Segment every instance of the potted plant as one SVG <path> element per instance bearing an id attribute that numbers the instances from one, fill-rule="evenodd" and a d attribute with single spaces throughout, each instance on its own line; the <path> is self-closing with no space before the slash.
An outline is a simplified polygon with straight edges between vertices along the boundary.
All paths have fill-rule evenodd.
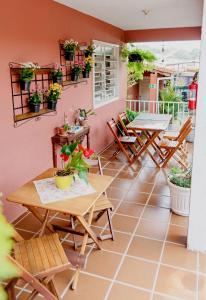
<path id="1" fill-rule="evenodd" d="M 91 71 L 93 63 L 93 60 L 91 56 L 89 56 L 85 58 L 84 61 L 82 70 L 83 78 L 89 78 L 89 74 Z"/>
<path id="2" fill-rule="evenodd" d="M 47 97 L 48 109 L 55 110 L 56 110 L 56 105 L 58 100 L 60 96 L 62 91 L 62 87 L 61 85 L 57 83 L 52 83 L 54 84 L 50 84 Z"/>
<path id="3" fill-rule="evenodd" d="M 28 101 L 29 103 L 30 110 L 31 112 L 35 112 L 36 113 L 40 111 L 40 105 L 42 102 L 42 95 L 39 91 L 35 91 L 30 97 Z"/>
<path id="4" fill-rule="evenodd" d="M 64 45 L 63 43 L 63 47 L 65 52 L 65 60 L 72 61 L 74 60 L 75 52 L 78 48 L 78 42 L 73 40 L 74 39 L 69 39 L 71 40 L 65 40 Z"/>
<path id="5" fill-rule="evenodd" d="M 36 69 L 39 68 L 38 64 L 37 64 L 30 62 L 26 62 L 28 63 L 23 63 L 20 72 L 20 86 L 21 90 L 25 90 L 29 91 L 30 89 L 31 80 L 33 79 L 34 75 Z"/>
<path id="6" fill-rule="evenodd" d="M 172 168 L 169 176 L 168 177 L 168 184 L 170 189 L 171 201 L 171 208 L 173 212 L 179 215 L 184 216 L 189 216 L 190 203 L 191 179 L 192 171 L 190 167 L 188 170 L 184 171 L 179 168 L 175 167 L 173 168 Z"/>
<path id="7" fill-rule="evenodd" d="M 79 76 L 82 71 L 82 65 L 78 63 L 75 63 L 71 68 L 71 81 L 78 81 Z"/>
<path id="8" fill-rule="evenodd" d="M 85 58 L 89 56 L 93 56 L 92 55 L 95 49 L 95 47 L 93 43 L 90 43 L 84 51 L 84 54 Z"/>
<path id="9" fill-rule="evenodd" d="M 90 108 L 87 112 L 85 109 L 81 109 L 77 110 L 79 111 L 79 124 L 82 126 L 86 126 L 87 124 L 88 117 L 92 115 L 96 115 L 96 113 L 91 109 Z"/>
<path id="10" fill-rule="evenodd" d="M 55 65 L 53 70 L 51 72 L 52 79 L 53 83 L 57 83 L 61 85 L 63 84 L 63 80 L 62 77 L 63 79 L 62 67 L 59 65 Z"/>
<path id="11" fill-rule="evenodd" d="M 74 174 L 77 173 L 79 177 L 87 181 L 87 178 L 88 170 L 90 166 L 85 162 L 84 158 L 90 158 L 94 152 L 93 150 L 87 149 L 83 151 L 79 145 L 78 147 L 78 142 L 73 143 L 68 145 L 66 144 L 62 146 L 60 155 L 62 162 L 62 169 L 57 171 L 55 175 L 55 182 L 57 187 L 62 190 L 67 189 L 70 187 L 74 179 Z"/>

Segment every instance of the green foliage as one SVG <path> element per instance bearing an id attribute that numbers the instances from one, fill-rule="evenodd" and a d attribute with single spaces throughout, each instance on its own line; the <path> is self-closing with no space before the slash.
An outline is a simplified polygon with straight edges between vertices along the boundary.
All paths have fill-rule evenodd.
<path id="1" fill-rule="evenodd" d="M 57 68 L 59 69 L 53 69 L 51 72 L 53 78 L 58 78 L 63 76 L 63 74 L 61 68 Z"/>
<path id="2" fill-rule="evenodd" d="M 134 49 L 134 50 L 129 51 L 129 54 L 128 55 L 132 54 L 136 54 L 140 56 L 143 61 L 149 62 L 153 62 L 157 59 L 156 57 L 151 51 L 147 50 L 138 49 Z"/>
<path id="3" fill-rule="evenodd" d="M 82 120 L 86 120 L 89 116 L 94 115 L 96 115 L 96 112 L 91 109 L 90 108 L 87 112 L 85 109 L 79 109 L 79 115 L 81 119 Z"/>
<path id="4" fill-rule="evenodd" d="M 181 97 L 178 93 L 176 93 L 175 89 L 173 86 L 169 85 L 166 88 L 160 91 L 160 101 L 162 101 L 162 103 L 160 106 L 160 113 L 167 114 L 173 114 L 173 117 L 176 118 L 177 116 L 179 104 L 178 103 L 180 103 L 182 102 Z M 176 103 L 173 104 L 173 102 L 178 102 Z"/>
<path id="5" fill-rule="evenodd" d="M 11 252 L 13 245 L 13 241 L 12 237 L 14 236 L 14 231 L 12 226 L 8 223 L 6 219 L 2 214 L 1 203 L 0 204 L 0 281 L 6 280 L 18 277 L 20 276 L 20 272 L 13 264 L 8 258 Z M 7 295 L 3 287 L 0 284 L 0 298 L 1 300 L 5 300 L 7 299 Z"/>
<path id="6" fill-rule="evenodd" d="M 31 68 L 22 68 L 20 71 L 20 80 L 23 81 L 27 81 L 29 82 L 33 79 L 34 75 L 34 70 Z"/>
<path id="7" fill-rule="evenodd" d="M 29 104 L 31 104 L 36 105 L 41 103 L 42 98 L 42 94 L 40 92 L 36 91 L 30 96 L 29 100 Z"/>
<path id="8" fill-rule="evenodd" d="M 77 64 L 76 64 L 71 68 L 71 72 L 74 74 L 79 75 L 82 71 L 82 66 Z"/>
<path id="9" fill-rule="evenodd" d="M 191 187 L 191 181 L 192 171 L 190 167 L 188 170 L 184 171 L 181 169 L 177 167 L 173 167 L 170 171 L 169 180 L 174 184 L 180 187 L 189 188 Z"/>
<path id="10" fill-rule="evenodd" d="M 139 113 L 135 111 L 127 109 L 126 112 L 128 118 L 130 122 L 131 122 L 137 117 Z"/>

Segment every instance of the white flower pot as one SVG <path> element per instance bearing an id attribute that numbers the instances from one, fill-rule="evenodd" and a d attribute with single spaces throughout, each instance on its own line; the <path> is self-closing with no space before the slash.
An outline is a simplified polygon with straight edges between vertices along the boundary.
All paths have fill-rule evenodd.
<path id="1" fill-rule="evenodd" d="M 189 216 L 190 204 L 190 193 L 191 189 L 189 188 L 180 187 L 170 182 L 168 178 L 168 184 L 170 189 L 171 203 L 171 210 L 175 213 L 182 216 Z"/>

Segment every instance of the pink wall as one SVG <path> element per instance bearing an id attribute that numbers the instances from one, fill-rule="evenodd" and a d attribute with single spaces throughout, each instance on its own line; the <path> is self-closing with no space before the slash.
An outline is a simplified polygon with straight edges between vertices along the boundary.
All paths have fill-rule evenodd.
<path id="1" fill-rule="evenodd" d="M 63 92 L 62 98 L 58 104 L 58 114 L 53 117 L 44 117 L 39 121 L 31 121 L 18 128 L 13 128 L 12 104 L 10 82 L 10 77 L 8 63 L 12 61 L 17 62 L 33 61 L 43 65 L 55 62 L 59 62 L 59 54 L 58 39 L 74 38 L 79 41 L 84 41 L 88 42 L 93 39 L 119 44 L 124 41 L 124 32 L 119 29 L 98 20 L 56 3 L 50 0 L 27 0 L 7 0 L 4 4 L 4 8 L 0 11 L 1 37 L 0 57 L 1 83 L 1 124 L 0 128 L 1 136 L 0 168 L 1 172 L 0 181 L 0 189 L 4 194 L 5 197 L 18 187 L 44 170 L 52 166 L 52 162 L 51 143 L 50 139 L 54 132 L 53 129 L 62 124 L 64 112 L 68 113 L 71 120 L 74 110 L 80 107 L 88 108 L 92 107 L 92 79 L 89 79 L 87 85 L 82 84 L 75 87 L 71 87 Z M 121 91 L 119 100 L 96 110 L 97 116 L 92 116 L 89 121 L 91 126 L 91 146 L 97 151 L 102 149 L 111 142 L 112 138 L 106 126 L 106 121 L 112 117 L 116 117 L 117 113 L 124 109 L 124 100 L 126 96 L 126 77 L 125 66 L 121 66 L 120 71 L 121 71 L 120 82 Z M 9 219 L 13 219 L 22 211 L 21 207 L 14 205 L 5 202 L 5 212 Z"/>
<path id="2" fill-rule="evenodd" d="M 201 27 L 184 27 L 180 28 L 168 28 L 156 29 L 134 30 L 129 30 L 125 31 L 125 42 L 140 42 L 159 41 L 176 41 L 181 40 L 179 41 L 186 40 L 200 40 L 201 38 Z"/>

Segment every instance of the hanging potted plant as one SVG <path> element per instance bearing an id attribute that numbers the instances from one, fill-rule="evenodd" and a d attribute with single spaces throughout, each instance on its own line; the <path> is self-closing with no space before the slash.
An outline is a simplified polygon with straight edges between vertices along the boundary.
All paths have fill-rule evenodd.
<path id="1" fill-rule="evenodd" d="M 53 83 L 57 83 L 61 85 L 63 84 L 63 77 L 62 68 L 61 66 L 56 64 L 54 67 L 54 68 L 51 72 L 52 79 Z"/>
<path id="2" fill-rule="evenodd" d="M 82 150 L 80 146 L 78 146 L 78 142 L 73 143 L 68 145 L 66 144 L 62 146 L 60 155 L 62 162 L 62 169 L 57 171 L 55 175 L 55 181 L 57 188 L 64 190 L 69 188 L 70 187 L 72 183 L 74 178 L 74 174 L 77 173 L 79 177 L 87 181 L 87 178 L 88 170 L 90 167 L 83 158 L 89 158 L 94 154 L 94 150 L 86 149 Z"/>
<path id="3" fill-rule="evenodd" d="M 93 63 L 93 60 L 91 56 L 89 56 L 85 58 L 83 64 L 82 70 L 83 78 L 89 78 L 89 75 L 91 71 Z"/>
<path id="4" fill-rule="evenodd" d="M 129 52 L 129 57 L 128 55 L 129 62 L 137 62 L 141 63 L 143 60 L 143 58 L 141 54 L 141 50 L 139 49 L 135 49 L 137 50 L 133 50 Z"/>
<path id="5" fill-rule="evenodd" d="M 78 63 L 75 63 L 71 68 L 71 81 L 78 81 L 79 76 L 82 71 L 82 65 Z"/>
<path id="6" fill-rule="evenodd" d="M 55 110 L 56 110 L 56 108 L 57 102 L 61 95 L 62 90 L 62 86 L 61 85 L 57 83 L 52 83 L 54 84 L 50 84 L 48 92 L 47 99 L 48 109 Z"/>
<path id="7" fill-rule="evenodd" d="M 192 171 L 190 167 L 188 170 L 184 171 L 179 168 L 175 167 L 171 169 L 171 172 L 168 178 L 168 184 L 170 189 L 171 201 L 171 208 L 173 212 L 179 215 L 184 216 L 189 216 L 190 202 L 191 181 L 191 179 Z"/>
<path id="8" fill-rule="evenodd" d="M 71 40 L 65 40 L 64 45 L 63 43 L 63 47 L 65 52 L 65 60 L 72 61 L 74 60 L 75 52 L 78 48 L 78 42 L 73 40 L 74 39 L 69 39 Z"/>
<path id="9" fill-rule="evenodd" d="M 95 47 L 93 43 L 90 43 L 84 51 L 84 54 L 85 58 L 89 56 L 93 56 L 92 55 L 95 49 Z"/>
<path id="10" fill-rule="evenodd" d="M 30 85 L 35 73 L 35 70 L 40 67 L 36 64 L 31 62 L 26 62 L 28 63 L 23 63 L 20 72 L 20 86 L 21 90 L 31 91 L 30 90 Z"/>
<path id="11" fill-rule="evenodd" d="M 39 91 L 35 91 L 30 97 L 28 101 L 29 103 L 30 111 L 36 113 L 38 113 L 40 110 L 40 105 L 42 102 L 42 95 Z"/>

